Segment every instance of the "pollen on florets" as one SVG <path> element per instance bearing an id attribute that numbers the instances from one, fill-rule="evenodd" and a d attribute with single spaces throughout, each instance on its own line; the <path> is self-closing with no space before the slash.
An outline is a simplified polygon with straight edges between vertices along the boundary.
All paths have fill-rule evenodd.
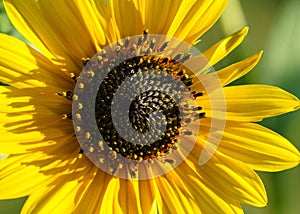
<path id="1" fill-rule="evenodd" d="M 128 170 L 133 178 L 138 172 L 136 163 L 143 163 L 147 165 L 156 164 L 156 159 L 167 165 L 176 165 L 179 159 L 170 157 L 169 154 L 175 153 L 181 156 L 182 152 L 179 136 L 196 136 L 198 130 L 189 130 L 186 125 L 194 122 L 199 118 L 206 117 L 202 107 L 190 104 L 186 99 L 195 100 L 202 95 L 202 92 L 191 91 L 194 81 L 193 74 L 182 64 L 191 58 L 192 54 L 185 52 L 166 56 L 162 53 L 170 51 L 169 42 L 154 38 L 145 30 L 144 34 L 135 40 L 128 38 L 116 43 L 114 48 L 103 49 L 91 59 L 83 57 L 82 62 L 85 66 L 80 77 L 76 78 L 76 86 L 77 90 L 72 96 L 73 106 L 76 110 L 72 118 L 75 123 L 94 117 L 97 130 L 90 130 L 88 124 L 81 125 L 82 131 L 75 137 L 80 138 L 85 142 L 80 144 L 84 152 L 91 156 L 98 163 L 106 166 L 109 173 L 116 173 L 120 170 Z M 122 109 L 123 102 L 114 100 L 119 96 L 130 100 L 130 104 L 125 108 L 128 109 L 127 115 L 120 115 L 112 109 Z M 86 101 L 91 93 L 95 96 L 93 105 Z M 180 82 L 180 87 L 175 90 L 171 88 L 173 82 Z M 129 79 L 132 81 L 130 87 L 126 86 L 124 93 L 121 89 Z M 153 80 L 151 71 L 160 77 L 160 81 Z M 134 92 L 131 98 L 125 90 Z M 130 161 L 126 163 L 121 161 L 122 157 Z M 95 84 L 97 91 L 91 88 L 91 84 Z M 147 84 L 147 90 L 139 90 Z M 140 137 L 134 137 L 132 130 Z M 186 88 L 187 92 L 183 93 L 182 88 Z M 163 116 L 155 116 L 157 112 Z M 120 127 L 121 123 L 122 134 L 120 134 Z M 94 115 L 88 114 L 92 111 Z M 113 119 L 117 117 L 117 122 Z"/>

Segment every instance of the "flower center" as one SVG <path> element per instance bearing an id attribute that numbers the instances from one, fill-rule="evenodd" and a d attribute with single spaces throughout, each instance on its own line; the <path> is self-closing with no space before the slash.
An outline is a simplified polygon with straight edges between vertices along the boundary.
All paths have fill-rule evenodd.
<path id="1" fill-rule="evenodd" d="M 128 115 L 132 128 L 139 133 L 147 133 L 153 128 L 150 123 L 151 119 L 150 115 L 156 112 L 161 112 L 166 118 L 166 127 L 163 133 L 154 133 L 146 138 L 138 139 L 138 143 L 133 143 L 129 142 L 120 135 L 114 125 L 111 108 L 116 91 L 120 88 L 121 84 L 128 78 L 140 72 L 154 70 L 170 75 L 179 80 L 190 89 L 193 83 L 193 79 L 189 77 L 179 60 L 183 62 L 188 59 L 190 55 L 178 54 L 173 60 L 168 57 L 148 55 L 140 56 L 125 60 L 120 64 L 114 67 L 103 80 L 100 86 L 96 97 L 95 106 L 95 115 L 98 128 L 105 142 L 112 151 L 127 158 L 137 160 L 145 160 L 155 158 L 172 150 L 177 148 L 176 146 L 177 138 L 181 131 L 181 122 L 188 123 L 192 121 L 189 119 L 182 120 L 180 113 L 180 108 L 172 96 L 155 89 L 158 87 L 169 87 L 166 85 L 160 85 L 151 88 L 147 91 L 142 93 L 135 97 L 130 106 Z M 69 91 L 58 94 L 72 100 L 73 93 Z M 201 111 L 201 107 L 192 108 L 193 111 L 199 111 L 198 117 L 201 118 L 205 117 L 205 113 Z M 191 92 L 194 99 L 199 96 L 202 96 L 202 92 L 197 92 Z M 82 58 L 83 66 L 87 65 L 90 60 L 89 58 Z M 64 118 L 72 119 L 72 114 L 65 114 Z M 78 78 L 72 74 L 72 79 L 76 82 Z M 167 46 L 167 42 L 161 47 L 162 51 Z M 122 118 L 118 121 L 125 123 L 126 119 Z M 130 90 L 138 90 L 139 85 L 137 81 L 137 87 Z M 184 134 L 193 134 L 189 131 L 185 131 Z M 177 99 L 182 100 L 179 93 Z M 152 139 L 157 139 L 154 143 Z M 153 83 L 149 82 L 149 86 Z M 123 131 L 126 133 L 126 129 Z"/>
<path id="2" fill-rule="evenodd" d="M 192 57 L 190 53 L 194 53 L 189 45 L 175 39 L 157 35 L 145 34 L 141 36 L 126 38 L 102 49 L 90 59 L 86 58 L 81 59 L 84 67 L 78 78 L 74 74 L 72 78 L 76 83 L 74 92 L 65 92 L 58 94 L 72 100 L 72 114 L 65 114 L 65 118 L 72 119 L 76 137 L 84 154 L 97 166 L 107 173 L 127 179 L 147 179 L 167 172 L 181 163 L 191 150 L 197 138 L 199 129 L 199 119 L 206 117 L 201 107 L 197 106 L 196 98 L 204 94 L 200 91 L 194 91 L 190 89 L 197 88 L 198 80 L 188 66 L 192 59 L 199 60 Z"/>
<path id="3" fill-rule="evenodd" d="M 151 56 L 144 56 L 142 57 L 136 57 L 125 61 L 121 64 L 115 67 L 104 79 L 97 93 L 95 109 L 96 121 L 100 132 L 108 146 L 113 150 L 124 157 L 137 160 L 143 160 L 153 158 L 169 151 L 176 144 L 178 133 L 179 135 L 181 124 L 181 118 L 179 108 L 174 99 L 167 94 L 154 89 L 157 87 L 164 87 L 163 84 L 156 86 L 151 86 L 149 81 L 149 90 L 142 93 L 135 97 L 129 108 L 129 120 L 133 129 L 140 133 L 148 133 L 154 127 L 150 127 L 151 114 L 155 112 L 160 112 L 166 117 L 166 127 L 164 132 L 159 135 L 156 131 L 145 138 L 138 139 L 138 142 L 134 143 L 129 142 L 122 137 L 114 127 L 111 110 L 113 99 L 117 90 L 126 79 L 140 72 L 156 68 L 163 68 L 166 74 L 171 74 L 175 73 L 183 74 L 183 70 L 175 70 L 178 64 L 170 61 L 168 58 Z M 126 118 L 119 119 L 122 124 L 126 124 Z M 138 90 L 139 85 L 138 82 L 136 87 L 131 90 Z M 154 143 L 152 139 L 158 139 Z M 181 78 L 179 74 L 177 78 Z M 127 96 L 125 93 L 123 96 Z"/>

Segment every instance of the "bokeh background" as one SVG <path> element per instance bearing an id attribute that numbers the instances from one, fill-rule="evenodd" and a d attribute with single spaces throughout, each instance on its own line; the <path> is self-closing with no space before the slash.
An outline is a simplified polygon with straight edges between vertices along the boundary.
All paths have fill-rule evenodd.
<path id="1" fill-rule="evenodd" d="M 222 38 L 236 31 L 245 26 L 249 26 L 250 30 L 246 40 L 231 54 L 217 65 L 216 69 L 247 57 L 263 49 L 264 53 L 262 60 L 255 69 L 244 77 L 233 84 L 261 83 L 274 85 L 282 88 L 294 94 L 300 98 L 300 0 L 229 0 L 227 7 L 221 18 L 217 23 L 207 34 L 202 37 L 202 41 L 198 46 L 201 52 Z M 248 206 L 244 206 L 246 214 L 296 214 L 300 213 L 300 167 L 298 167 L 278 173 L 259 173 L 264 181 L 268 193 L 269 201 L 268 206 L 264 208 L 255 208 Z M 265 120 L 260 123 L 276 131 L 284 136 L 288 139 L 300 150 L 300 111 Z M 1 0 L 0 1 L 0 32 L 25 40 L 12 26 L 7 17 Z M 19 199 L 0 201 L 0 214 L 18 214 L 26 198 Z"/>

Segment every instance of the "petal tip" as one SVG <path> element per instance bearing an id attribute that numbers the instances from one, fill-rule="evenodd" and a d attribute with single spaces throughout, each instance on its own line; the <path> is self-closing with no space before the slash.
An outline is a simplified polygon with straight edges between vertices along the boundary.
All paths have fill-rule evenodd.
<path id="1" fill-rule="evenodd" d="M 249 31 L 249 27 L 247 25 L 245 28 L 244 26 L 241 30 L 241 33 L 247 35 L 248 31 Z"/>
<path id="2" fill-rule="evenodd" d="M 260 208 L 265 207 L 268 205 L 268 198 L 266 192 L 263 193 L 265 194 L 261 195 L 261 196 L 257 202 L 254 206 L 258 207 L 262 207 Z"/>
<path id="3" fill-rule="evenodd" d="M 253 67 L 255 67 L 258 62 L 259 62 L 264 52 L 265 51 L 261 50 L 255 54 L 254 57 L 255 59 L 256 57 L 256 64 L 255 63 Z"/>
<path id="4" fill-rule="evenodd" d="M 300 108 L 300 100 L 298 100 L 298 107 L 297 105 L 296 110 Z"/>

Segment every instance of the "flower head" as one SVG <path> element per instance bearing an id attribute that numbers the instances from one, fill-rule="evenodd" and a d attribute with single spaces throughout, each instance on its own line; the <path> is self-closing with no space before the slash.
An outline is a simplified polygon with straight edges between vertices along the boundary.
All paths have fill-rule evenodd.
<path id="1" fill-rule="evenodd" d="M 217 20 L 226 4 L 223 0 L 206 1 L 112 0 L 107 1 L 85 0 L 60 1 L 32 0 L 28 1 L 4 0 L 5 8 L 13 24 L 32 44 L 35 48 L 7 35 L 0 34 L 0 81 L 5 83 L 0 89 L 1 104 L 0 121 L 1 132 L 0 151 L 8 156 L 0 162 L 0 199 L 7 199 L 30 195 L 23 208 L 22 213 L 224 213 L 242 213 L 241 203 L 260 207 L 267 205 L 267 196 L 262 182 L 254 170 L 265 171 L 278 171 L 297 166 L 300 161 L 300 154 L 288 140 L 274 132 L 255 123 L 265 118 L 275 116 L 299 109 L 300 103 L 296 97 L 277 87 L 261 85 L 226 86 L 248 72 L 259 62 L 262 52 L 215 72 L 212 67 L 239 45 L 247 34 L 248 29 L 244 28 L 219 42 L 201 54 L 192 46 Z"/>

